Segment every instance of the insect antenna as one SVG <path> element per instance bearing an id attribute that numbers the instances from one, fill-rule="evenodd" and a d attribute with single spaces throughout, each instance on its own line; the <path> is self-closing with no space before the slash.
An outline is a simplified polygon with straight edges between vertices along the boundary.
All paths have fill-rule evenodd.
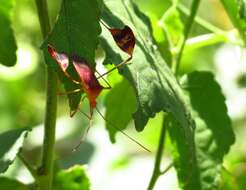
<path id="1" fill-rule="evenodd" d="M 139 142 L 132 137 L 130 136 L 122 130 L 118 128 L 118 127 L 114 125 L 108 120 L 107 120 L 99 110 L 97 107 L 95 108 L 98 113 L 105 121 L 109 123 L 112 128 L 113 126 L 113 128 L 121 133 L 133 142 L 135 143 L 148 152 L 152 152 L 151 151 Z"/>
<path id="2" fill-rule="evenodd" d="M 105 24 L 102 20 L 99 20 L 99 21 L 106 29 L 110 30 L 110 27 Z"/>
<path id="3" fill-rule="evenodd" d="M 85 131 L 82 135 L 82 137 L 80 139 L 79 143 L 73 148 L 72 152 L 76 152 L 82 143 L 83 143 L 87 136 L 90 128 L 91 128 L 92 124 L 92 119 L 93 111 L 90 116 L 82 111 L 82 110 L 79 109 L 77 110 L 89 119 L 89 123 L 88 126 Z"/>

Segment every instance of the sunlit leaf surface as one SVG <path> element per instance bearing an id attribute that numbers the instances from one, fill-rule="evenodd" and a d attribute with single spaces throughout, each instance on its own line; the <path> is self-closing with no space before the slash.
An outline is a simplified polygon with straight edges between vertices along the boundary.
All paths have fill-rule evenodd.
<path id="1" fill-rule="evenodd" d="M 88 177 L 83 166 L 77 165 L 73 166 L 73 167 L 66 170 L 62 170 L 57 173 L 54 180 L 54 190 L 89 190 L 90 188 L 90 182 Z"/>
<path id="2" fill-rule="evenodd" d="M 123 81 L 114 86 L 114 87 L 107 96 L 105 100 L 106 111 L 106 115 L 105 116 L 107 120 L 106 125 L 107 129 L 109 132 L 111 141 L 115 143 L 115 134 L 117 133 L 117 129 L 113 127 L 115 126 L 121 130 L 125 128 L 131 119 L 132 115 L 133 112 L 136 111 L 136 100 L 133 89 L 132 88 L 126 80 L 124 79 Z"/>

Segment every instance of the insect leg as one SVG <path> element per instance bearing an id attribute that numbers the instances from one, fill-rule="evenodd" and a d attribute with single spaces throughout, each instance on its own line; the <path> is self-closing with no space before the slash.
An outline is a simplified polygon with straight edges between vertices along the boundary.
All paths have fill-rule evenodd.
<path id="1" fill-rule="evenodd" d="M 152 152 L 151 151 L 139 142 L 132 137 L 126 133 L 124 131 L 113 124 L 103 116 L 103 115 L 99 110 L 97 107 L 95 108 L 98 113 L 105 121 L 106 122 L 112 127 L 116 130 L 123 134 L 125 136 L 133 142 L 140 146 L 141 147 L 148 152 Z"/>
<path id="2" fill-rule="evenodd" d="M 101 77 L 103 81 L 109 86 L 107 87 L 102 87 L 105 89 L 111 89 L 112 88 L 108 81 L 103 77 L 102 78 L 101 75 L 96 69 L 96 71 L 99 76 L 99 79 Z"/>
<path id="3" fill-rule="evenodd" d="M 72 117 L 78 112 L 76 111 L 80 111 L 83 112 L 79 109 L 81 108 L 79 108 L 86 96 L 82 97 L 82 98 L 77 108 L 77 109 L 70 111 L 70 117 Z M 84 114 L 85 114 L 85 113 L 84 112 Z"/>
<path id="4" fill-rule="evenodd" d="M 85 132 L 83 134 L 78 144 L 73 148 L 73 152 L 78 150 L 78 149 L 83 142 L 87 136 L 90 128 L 91 128 L 92 124 L 93 109 L 91 108 L 90 107 L 91 111 L 90 109 L 90 115 L 88 115 L 82 111 L 80 109 L 79 111 L 89 119 L 89 123 L 88 127 L 87 127 Z"/>
<path id="5" fill-rule="evenodd" d="M 110 30 L 110 28 L 101 20 L 98 21 L 107 29 Z"/>
<path id="6" fill-rule="evenodd" d="M 79 81 L 74 80 L 68 72 L 64 71 L 63 72 L 68 79 L 69 79 L 76 84 L 81 84 L 81 82 Z"/>
<path id="7" fill-rule="evenodd" d="M 106 75 L 110 73 L 116 69 L 126 64 L 128 63 L 126 62 L 129 62 L 132 58 L 132 56 L 130 57 L 124 61 L 120 63 L 108 71 L 98 77 L 97 78 L 97 79 L 101 78 Z"/>

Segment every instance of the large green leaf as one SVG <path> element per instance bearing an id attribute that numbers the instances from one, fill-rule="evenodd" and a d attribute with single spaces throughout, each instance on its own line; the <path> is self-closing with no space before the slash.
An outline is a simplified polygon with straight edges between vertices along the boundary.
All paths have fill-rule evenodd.
<path id="1" fill-rule="evenodd" d="M 190 121 L 191 119 L 184 103 L 181 90 L 174 76 L 160 55 L 156 48 L 151 35 L 151 30 L 147 19 L 137 8 L 137 7 L 128 0 L 120 1 L 107 0 L 103 13 L 103 19 L 109 26 L 114 27 L 122 28 L 125 24 L 130 26 L 136 37 L 137 45 L 133 54 L 132 64 L 127 67 L 123 67 L 121 70 L 121 74 L 128 79 L 130 83 L 134 88 L 138 102 L 138 109 L 134 116 L 137 130 L 142 130 L 150 117 L 154 117 L 154 114 L 162 110 L 172 112 L 179 121 L 190 126 Z M 117 64 L 124 59 L 122 55 L 112 39 L 112 38 L 108 31 L 104 29 L 103 34 L 104 40 L 100 41 L 106 52 L 106 56 L 105 63 L 112 63 Z"/>
<path id="2" fill-rule="evenodd" d="M 193 148 L 193 130 L 194 124 L 191 118 L 191 116 L 184 99 L 182 91 L 175 77 L 161 56 L 157 49 L 154 41 L 151 35 L 151 30 L 148 18 L 129 0 L 116 1 L 112 0 L 105 1 L 105 6 L 102 12 L 102 19 L 111 27 L 123 28 L 124 25 L 128 25 L 133 31 L 136 37 L 136 46 L 133 54 L 133 58 L 129 66 L 125 66 L 120 69 L 120 73 L 127 79 L 134 90 L 137 101 L 137 110 L 134 114 L 134 118 L 136 129 L 140 131 L 143 130 L 150 117 L 154 117 L 156 113 L 161 111 L 170 112 L 184 130 L 186 141 L 191 152 Z M 110 63 L 117 64 L 127 57 L 123 54 L 115 44 L 109 32 L 105 28 L 103 31 L 103 40 L 101 40 L 101 44 L 106 53 L 105 63 Z M 118 103 L 126 103 L 122 101 Z"/>
<path id="3" fill-rule="evenodd" d="M 106 126 L 110 136 L 111 142 L 115 142 L 115 135 L 118 129 L 114 128 L 115 126 L 119 129 L 123 130 L 127 125 L 130 122 L 132 115 L 133 112 L 136 111 L 136 100 L 133 89 L 132 88 L 129 84 L 127 80 L 123 79 L 120 83 L 116 84 L 106 97 L 105 101 L 106 111 L 106 115 L 105 115 L 107 122 L 106 121 Z"/>
<path id="4" fill-rule="evenodd" d="M 98 5 L 97 0 L 63 0 L 58 18 L 54 26 L 52 31 L 45 42 L 42 46 L 45 52 L 47 62 L 53 66 L 55 70 L 59 73 L 59 77 L 63 83 L 67 92 L 80 87 L 72 82 L 72 81 L 66 78 L 57 65 L 50 57 L 47 50 L 47 44 L 51 44 L 59 52 L 65 52 L 70 56 L 77 55 L 85 59 L 93 67 L 95 64 L 95 51 L 97 47 L 98 43 L 98 36 L 101 31 L 99 21 L 100 10 Z M 76 110 L 80 101 L 81 93 L 77 93 L 75 94 L 69 94 L 68 97 L 71 110 Z M 75 79 L 78 77 L 71 63 L 68 71 Z"/>
<path id="5" fill-rule="evenodd" d="M 15 0 L 0 0 L 0 29 L 1 27 L 0 34 L 0 63 L 5 65 L 7 66 L 11 66 L 15 65 L 16 61 L 16 52 L 17 48 L 14 36 L 12 27 L 11 26 L 11 21 L 12 9 L 15 2 Z"/>
<path id="6" fill-rule="evenodd" d="M 29 188 L 25 185 L 20 182 L 13 179 L 11 179 L 4 177 L 0 177 L 0 189 L 5 190 L 9 189 L 10 190 L 29 190 Z"/>
<path id="7" fill-rule="evenodd" d="M 232 128 L 230 119 L 228 115 L 224 97 L 218 84 L 211 73 L 207 72 L 193 72 L 185 77 L 182 83 L 186 90 L 193 109 L 193 118 L 195 118 L 196 126 L 195 136 L 196 154 L 197 161 L 195 162 L 190 170 L 196 170 L 197 176 L 191 176 L 190 179 L 185 179 L 183 175 L 188 168 L 186 163 L 190 159 L 184 155 L 182 138 L 178 144 L 178 151 L 176 155 L 180 159 L 176 159 L 178 170 L 178 175 L 182 186 L 188 190 L 200 190 L 198 189 L 209 190 L 218 189 L 221 181 L 221 177 L 223 158 L 235 140 L 234 134 Z M 171 137 L 175 134 L 175 128 L 170 128 Z"/>
<path id="8" fill-rule="evenodd" d="M 1 134 L 0 135 L 0 145 L 1 143 L 0 152 L 0 173 L 1 173 L 5 172 L 8 168 L 9 166 L 14 160 L 16 156 L 23 144 L 23 142 L 28 130 L 27 128 L 19 128 L 21 129 L 16 129 L 5 132 Z"/>
<path id="9" fill-rule="evenodd" d="M 90 182 L 88 177 L 83 166 L 82 166 L 77 165 L 73 167 L 68 169 L 69 170 L 62 170 L 57 173 L 54 180 L 54 190 L 89 190 L 90 188 Z"/>

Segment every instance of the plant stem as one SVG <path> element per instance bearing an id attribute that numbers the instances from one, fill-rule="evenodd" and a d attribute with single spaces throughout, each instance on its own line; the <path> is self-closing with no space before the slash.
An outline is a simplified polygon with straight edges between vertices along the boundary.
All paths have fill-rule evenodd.
<path id="1" fill-rule="evenodd" d="M 163 117 L 163 122 L 161 131 L 159 140 L 158 149 L 156 154 L 155 163 L 151 179 L 150 180 L 147 190 L 151 190 L 153 189 L 156 182 L 160 175 L 162 175 L 162 173 L 160 169 L 161 161 L 164 148 L 165 135 L 166 131 L 167 123 L 165 119 L 165 114 Z"/>
<path id="2" fill-rule="evenodd" d="M 161 132 L 159 142 L 158 148 L 155 160 L 155 163 L 151 179 L 150 180 L 147 190 L 151 190 L 154 188 L 155 184 L 158 179 L 160 175 L 162 175 L 168 171 L 172 166 L 174 164 L 170 164 L 167 168 L 167 169 L 162 172 L 160 168 L 162 155 L 163 153 L 165 136 L 167 125 L 167 121 L 165 115 L 163 117 L 163 123 Z M 177 58 L 175 64 L 173 64 L 174 68 L 175 75 L 177 76 L 177 74 L 181 60 L 184 48 L 187 40 L 196 14 L 200 3 L 200 0 L 193 0 L 191 10 L 190 15 L 187 21 L 184 32 L 184 38 L 181 44 Z"/>
<path id="3" fill-rule="evenodd" d="M 227 32 L 221 29 L 207 21 L 202 18 L 198 16 L 197 15 L 194 19 L 196 23 L 197 23 L 201 26 L 214 33 L 219 34 L 225 34 L 225 36 Z M 189 9 L 185 6 L 181 4 L 178 4 L 178 9 L 186 15 L 190 15 L 190 13 Z"/>
<path id="4" fill-rule="evenodd" d="M 224 42 L 225 43 L 230 41 L 227 36 L 213 33 L 208 33 L 210 34 L 205 34 L 191 38 L 187 40 L 186 40 L 185 44 L 186 48 L 185 51 L 187 50 L 191 50 L 215 44 Z M 170 51 L 174 53 L 173 54 L 178 51 L 176 48 L 170 49 L 172 50 Z M 235 42 L 235 41 L 232 43 L 236 44 L 240 44 L 240 42 Z"/>
<path id="5" fill-rule="evenodd" d="M 174 65 L 174 71 L 176 75 L 179 69 L 180 64 L 183 53 L 183 52 L 185 45 L 186 41 L 188 38 L 193 22 L 195 17 L 198 10 L 199 4 L 200 4 L 200 0 L 193 0 L 191 7 L 190 15 L 186 23 L 184 31 L 184 38 L 181 44 L 181 46 L 179 52 L 177 56 L 176 63 L 172 65 Z"/>
<path id="6" fill-rule="evenodd" d="M 53 71 L 51 67 L 47 66 L 47 90 L 46 109 L 44 127 L 44 135 L 42 155 L 42 159 L 40 168 L 39 173 L 40 177 L 39 184 L 41 190 L 48 190 L 52 189 L 53 174 L 54 156 L 55 134 L 56 121 L 57 101 L 57 80 L 56 75 Z M 46 0 L 36 0 L 36 4 L 38 12 L 40 24 L 41 28 L 44 40 L 50 31 L 50 26 L 48 13 L 47 4 Z"/>

